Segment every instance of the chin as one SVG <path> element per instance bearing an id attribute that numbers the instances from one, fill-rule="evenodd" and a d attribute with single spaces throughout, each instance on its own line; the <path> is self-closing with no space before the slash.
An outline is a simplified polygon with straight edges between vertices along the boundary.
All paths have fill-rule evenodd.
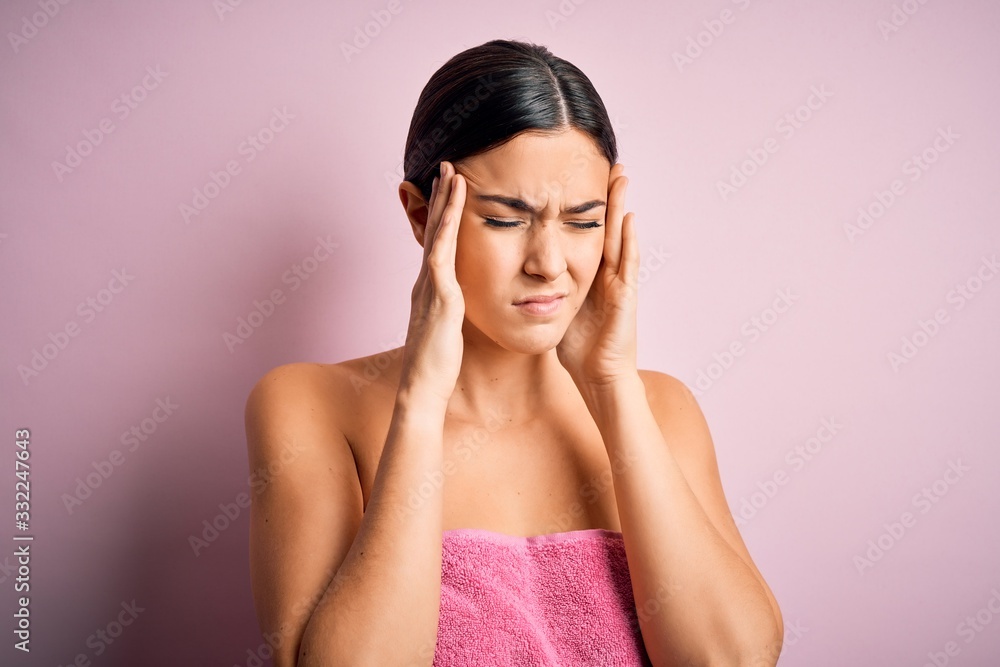
<path id="1" fill-rule="evenodd" d="M 522 325 L 518 327 L 512 327 L 504 331 L 496 332 L 498 334 L 491 337 L 497 344 L 507 350 L 523 354 L 533 355 L 544 354 L 557 346 L 564 336 L 566 327 L 558 326 L 554 322 L 547 325 Z"/>

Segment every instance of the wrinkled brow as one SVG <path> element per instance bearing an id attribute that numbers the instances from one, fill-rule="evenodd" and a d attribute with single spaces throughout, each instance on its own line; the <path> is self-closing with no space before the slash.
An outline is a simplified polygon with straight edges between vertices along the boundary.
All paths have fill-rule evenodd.
<path id="1" fill-rule="evenodd" d="M 518 198 L 501 195 L 492 195 L 480 194 L 475 197 L 481 201 L 488 201 L 495 202 L 513 209 L 537 215 L 540 209 L 531 206 L 523 200 Z M 602 200 L 592 200 L 583 203 L 561 209 L 561 213 L 576 214 L 583 213 L 595 208 L 606 206 L 606 202 Z"/>

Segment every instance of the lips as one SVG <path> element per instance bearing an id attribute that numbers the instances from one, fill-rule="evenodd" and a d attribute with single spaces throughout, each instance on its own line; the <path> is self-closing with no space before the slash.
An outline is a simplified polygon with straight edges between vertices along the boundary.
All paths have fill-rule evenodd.
<path id="1" fill-rule="evenodd" d="M 563 295 L 555 295 L 554 298 L 550 295 L 539 295 L 514 305 L 521 313 L 526 315 L 547 317 L 555 315 L 560 309 L 564 301 Z M 543 298 L 547 300 L 537 300 Z"/>
<path id="2" fill-rule="evenodd" d="M 565 296 L 564 294 L 551 294 L 549 295 L 536 295 L 527 297 L 524 299 L 519 301 L 515 301 L 515 305 L 519 305 L 532 302 L 539 303 L 548 303 Z"/>

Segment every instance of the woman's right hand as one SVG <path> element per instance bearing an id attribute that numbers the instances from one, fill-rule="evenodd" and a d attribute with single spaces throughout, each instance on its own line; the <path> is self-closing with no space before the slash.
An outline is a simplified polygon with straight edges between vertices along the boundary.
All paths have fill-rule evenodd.
<path id="1" fill-rule="evenodd" d="M 462 330 L 465 312 L 464 298 L 456 276 L 455 264 L 457 237 L 466 197 L 466 182 L 450 162 L 441 162 L 441 176 L 435 178 L 428 207 L 428 215 L 424 233 L 422 265 L 411 293 L 411 311 L 401 368 L 400 389 L 411 389 L 416 385 L 447 403 L 455 388 L 461 364 L 464 345 Z"/>

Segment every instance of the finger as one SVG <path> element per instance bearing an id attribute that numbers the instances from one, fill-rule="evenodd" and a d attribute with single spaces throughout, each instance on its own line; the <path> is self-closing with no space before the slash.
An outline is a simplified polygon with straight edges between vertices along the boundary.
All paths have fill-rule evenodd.
<path id="1" fill-rule="evenodd" d="M 618 275 L 621 266 L 622 244 L 622 227 L 624 208 L 624 196 L 628 181 L 627 177 L 619 176 L 612 184 L 609 197 L 606 219 L 606 229 L 604 254 L 607 270 L 613 275 Z"/>
<path id="2" fill-rule="evenodd" d="M 637 287 L 640 262 L 637 234 L 635 227 L 635 216 L 634 212 L 629 212 L 625 217 L 623 221 L 623 250 L 622 258 L 624 281 L 627 285 Z"/>
<path id="3" fill-rule="evenodd" d="M 453 195 L 449 203 L 447 226 L 444 231 L 446 243 L 446 257 L 448 261 L 448 265 L 454 267 L 455 263 L 457 244 L 457 238 L 463 216 L 467 190 L 467 186 L 464 176 L 455 173 L 453 181 Z"/>
<path id="4" fill-rule="evenodd" d="M 609 176 L 609 185 L 620 176 L 624 173 L 624 165 L 620 163 L 616 163 L 611 169 Z"/>
<path id="5" fill-rule="evenodd" d="M 435 177 L 436 187 L 433 188 L 432 197 L 428 210 L 428 223 L 434 223 L 439 215 L 443 206 L 441 202 L 444 193 L 446 182 L 444 175 L 443 163 L 439 170 L 439 174 Z"/>
<path id="6" fill-rule="evenodd" d="M 424 234 L 425 241 L 424 245 L 425 257 L 429 255 L 433 240 L 436 236 L 440 223 L 441 213 L 445 206 L 450 195 L 451 185 L 448 175 L 448 163 L 442 161 L 441 166 L 441 174 L 438 178 L 437 190 L 434 193 L 428 216 Z"/>
<path id="7" fill-rule="evenodd" d="M 450 199 L 454 182 L 455 170 L 453 164 L 444 160 L 441 164 L 441 172 L 439 177 L 438 194 L 437 210 L 438 218 Z"/>
<path id="8" fill-rule="evenodd" d="M 440 262 L 440 266 L 454 267 L 457 244 L 457 236 L 464 208 L 466 188 L 464 179 L 459 175 L 455 174 L 452 181 L 452 187 L 450 199 L 442 212 L 441 221 L 434 240 L 432 253 L 436 262 Z"/>
<path id="9" fill-rule="evenodd" d="M 461 298 L 460 289 L 457 285 L 456 257 L 457 253 L 457 236 L 461 221 L 465 199 L 466 185 L 463 177 L 455 175 L 450 200 L 442 213 L 442 217 L 435 240 L 431 258 L 429 264 L 438 275 L 436 283 L 442 290 L 448 292 L 452 298 Z"/>
<path id="10" fill-rule="evenodd" d="M 424 274 L 424 268 L 426 265 L 426 259 L 429 253 L 428 243 L 429 233 L 433 231 L 432 223 L 433 219 L 433 212 L 438 192 L 439 176 L 435 176 L 432 181 L 432 186 L 430 195 L 427 202 L 427 214 L 424 229 L 424 235 L 422 244 L 424 261 L 421 266 L 418 276 L 422 277 Z"/>
<path id="11" fill-rule="evenodd" d="M 437 196 L 438 190 L 439 177 L 435 176 L 433 180 L 430 195 L 427 201 L 427 213 L 424 232 L 424 246 L 426 251 L 427 239 L 430 238 L 429 234 L 432 230 L 433 212 Z"/>

